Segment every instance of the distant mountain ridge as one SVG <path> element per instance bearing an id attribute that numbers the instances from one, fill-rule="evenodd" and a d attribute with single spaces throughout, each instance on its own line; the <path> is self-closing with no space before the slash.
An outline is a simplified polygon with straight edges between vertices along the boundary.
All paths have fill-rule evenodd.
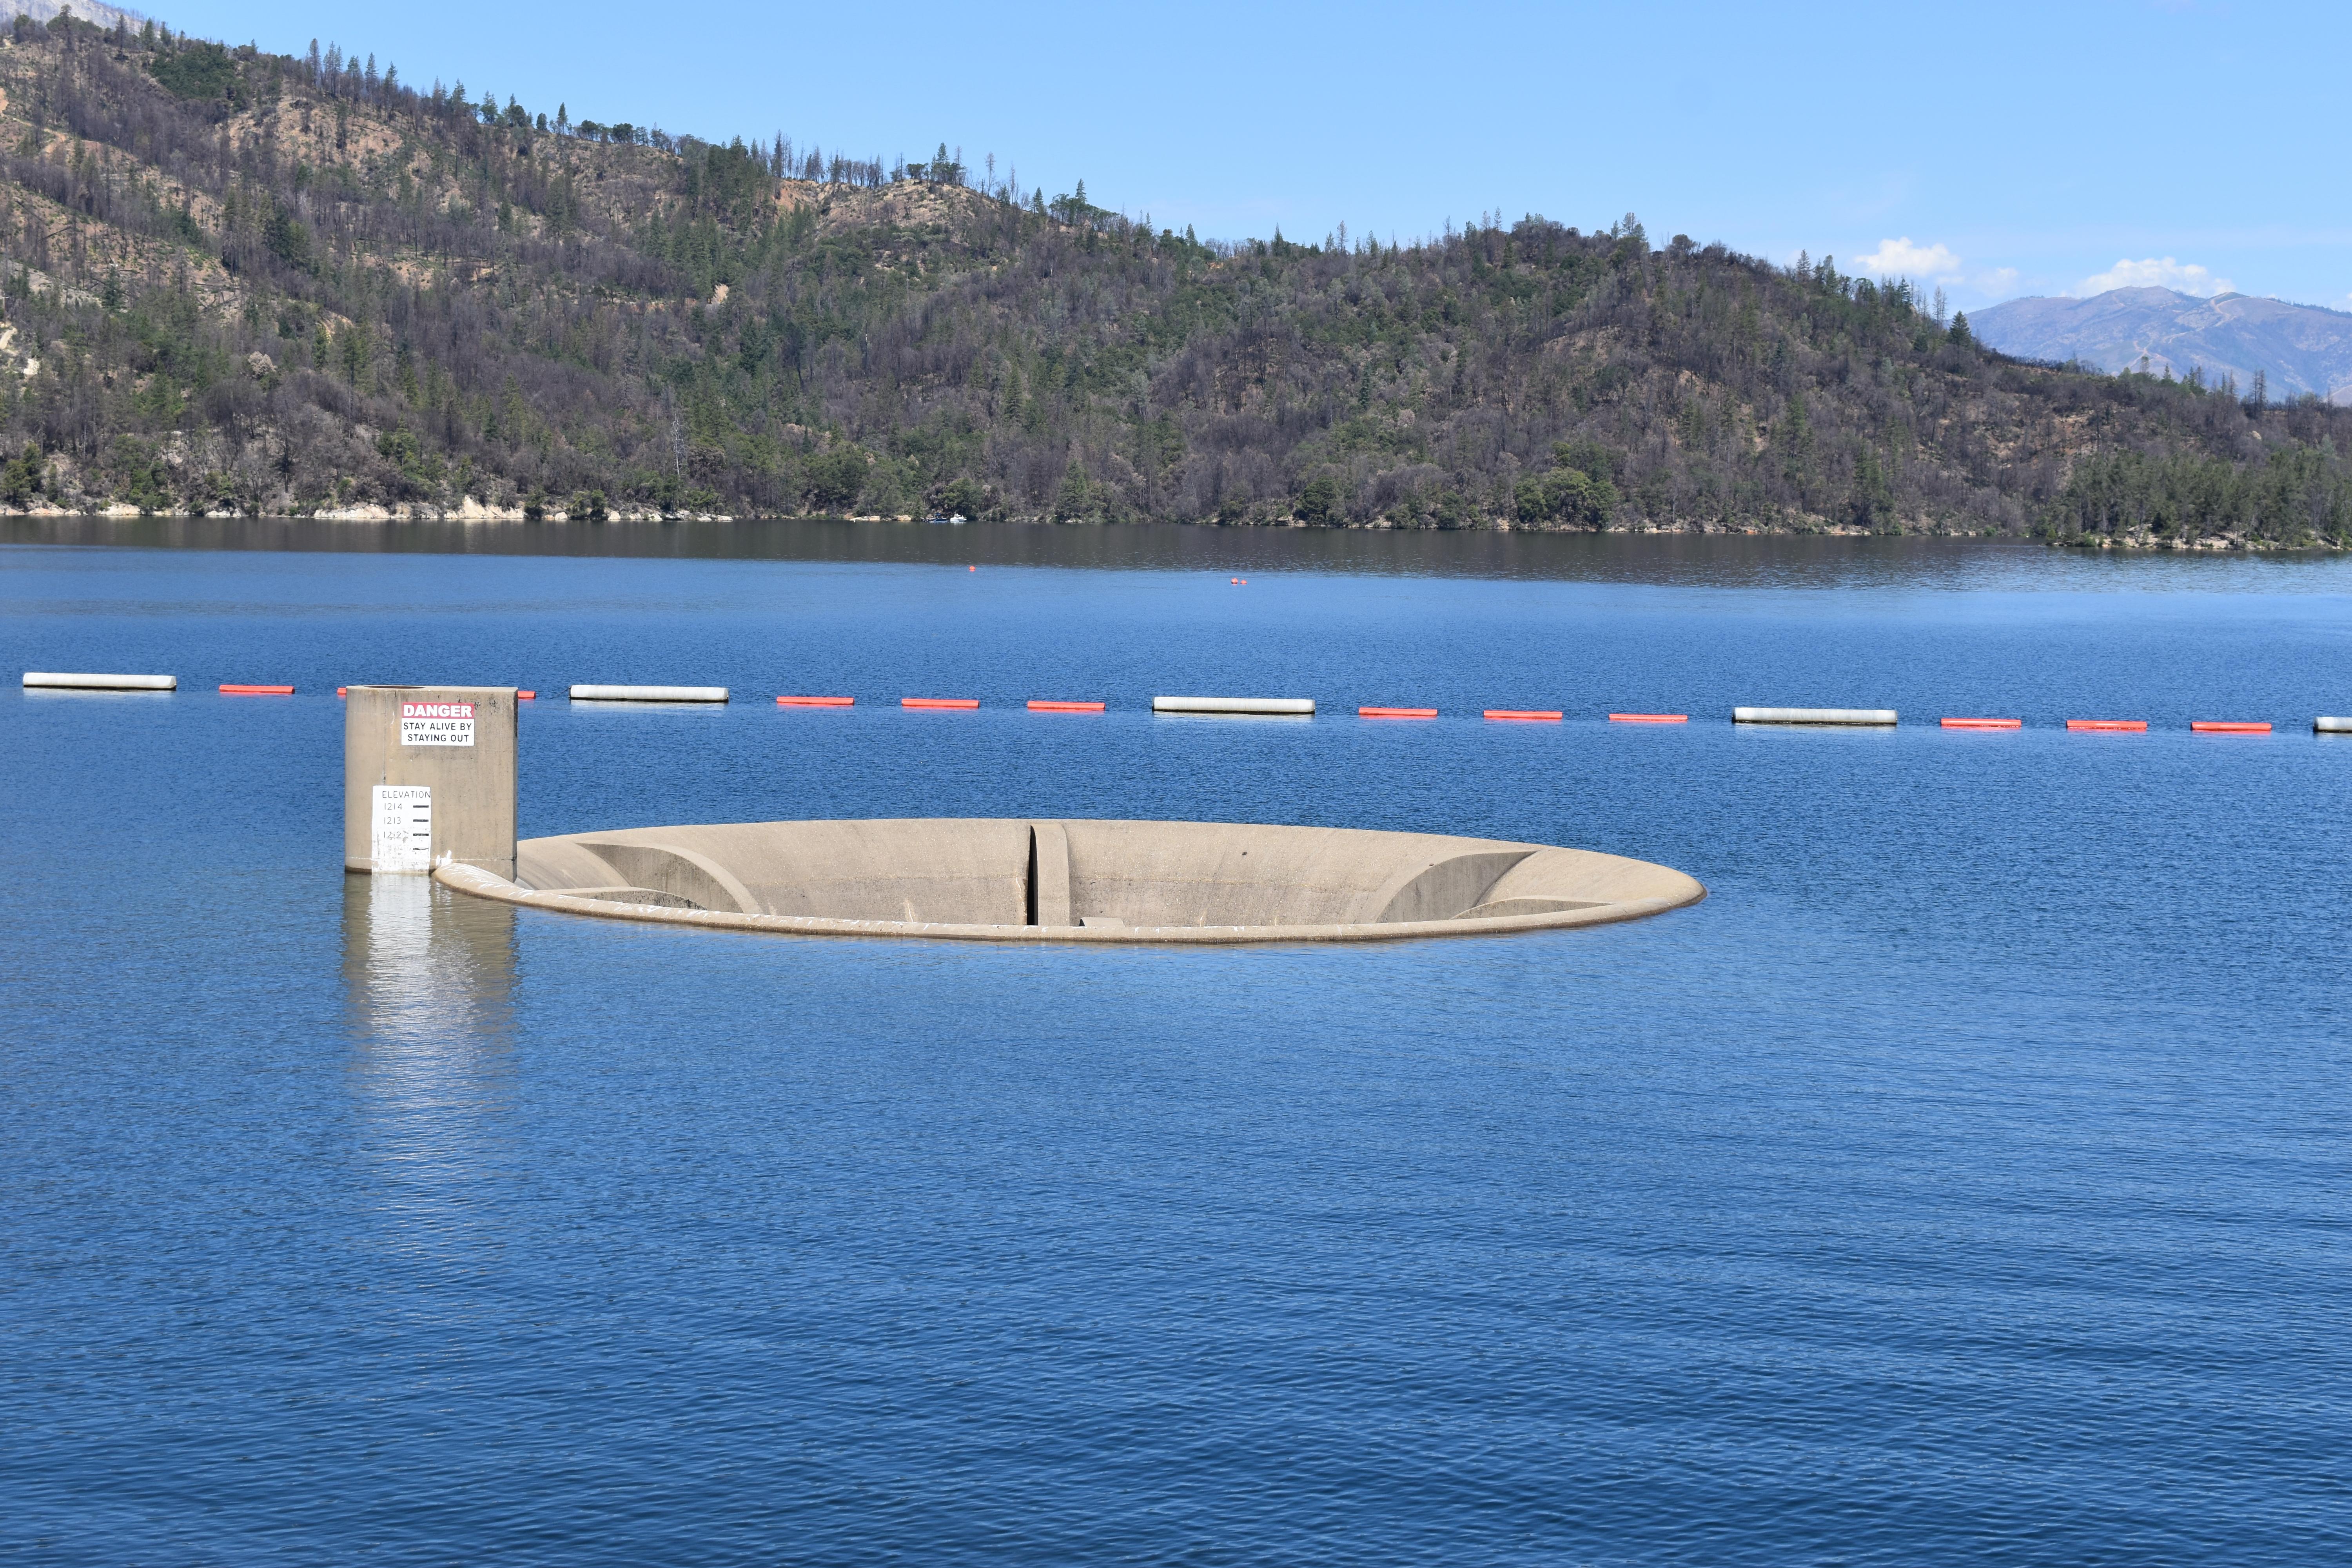
<path id="1" fill-rule="evenodd" d="M 2181 378 L 2199 369 L 2209 384 L 2231 376 L 2244 394 L 2260 373 L 2273 402 L 2310 394 L 2339 405 L 2352 405 L 2352 313 L 2234 293 L 2202 299 L 2158 287 L 2116 289 L 2086 299 L 2037 297 L 2011 300 L 1969 317 L 1979 339 L 2004 353 L 2053 361 L 2078 360 L 2115 374 L 2136 369 Z"/>

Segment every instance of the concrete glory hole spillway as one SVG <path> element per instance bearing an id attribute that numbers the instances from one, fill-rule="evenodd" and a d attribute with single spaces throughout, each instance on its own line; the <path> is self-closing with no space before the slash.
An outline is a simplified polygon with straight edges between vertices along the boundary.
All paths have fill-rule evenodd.
<path id="1" fill-rule="evenodd" d="M 584 833 L 520 841 L 512 879 L 478 866 L 451 861 L 434 874 L 458 890 L 528 905 L 612 917 L 820 934 L 897 935 L 1005 941 L 1198 942 L 1373 939 L 1490 932 L 1598 923 L 1649 915 L 1700 900 L 1705 888 L 1678 870 L 1619 857 L 1548 846 L 1413 833 L 1187 822 L 992 819 L 905 819 L 700 825 Z"/>
<path id="2" fill-rule="evenodd" d="M 1681 871 L 1623 858 L 1564 847 L 1405 832 L 1190 822 L 952 818 L 778 822 L 642 827 L 516 841 L 517 693 L 513 688 L 346 687 L 344 866 L 372 875 L 427 874 L 465 893 L 586 915 L 794 932 L 1011 941 L 1195 942 L 1337 941 L 1506 931 L 1634 919 L 1699 900 L 1706 889 Z"/>

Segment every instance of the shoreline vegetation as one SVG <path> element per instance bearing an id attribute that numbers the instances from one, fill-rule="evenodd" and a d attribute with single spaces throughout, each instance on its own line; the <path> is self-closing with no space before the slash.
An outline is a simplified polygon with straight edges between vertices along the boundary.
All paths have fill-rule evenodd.
<path id="1" fill-rule="evenodd" d="M 371 505 L 302 512 L 146 510 L 120 503 L 95 510 L 0 507 L 0 518 L 98 521 L 319 521 L 362 525 L 426 523 L 534 527 L 658 523 L 747 524 L 774 521 L 915 525 L 934 521 L 908 514 L 730 513 L 615 510 L 593 519 L 573 519 L 560 510 L 528 518 L 520 508 L 494 509 L 475 504 L 448 509 L 404 503 L 391 508 Z M 2352 548 L 2344 539 L 2317 536 L 2292 542 L 2228 535 L 2162 537 L 2148 531 L 2123 534 L 2031 535 L 1920 530 L 1900 532 L 1848 526 L 1730 527 L 1690 522 L 1659 527 L 1638 522 L 1577 529 L 1527 527 L 1504 520 L 1479 527 L 1413 531 L 1578 533 L 1591 537 L 1919 538 L 2046 544 L 2049 548 L 2194 553 L 2335 552 Z M 1378 532 L 1397 531 L 1393 523 L 1223 522 L 1211 519 L 1129 519 L 1128 522 L 1166 521 L 1193 526 Z M 995 519 L 976 526 L 1103 527 L 1103 520 Z"/>
<path id="2" fill-rule="evenodd" d="M 714 142 L 404 79 L 335 47 L 287 56 L 66 15 L 0 32 L 0 510 L 11 515 L 268 517 L 508 523 L 802 516 L 1404 529 L 1987 536 L 2102 548 L 2218 551 L 2352 547 L 2352 410 L 2210 384 L 2006 358 L 1904 279 L 1845 277 L 1828 258 L 1783 266 L 1678 236 L 1656 247 L 1632 214 L 1598 231 L 1494 214 L 1433 237 L 1206 240 L 1035 187 L 947 146 L 913 163 L 771 141 Z"/>

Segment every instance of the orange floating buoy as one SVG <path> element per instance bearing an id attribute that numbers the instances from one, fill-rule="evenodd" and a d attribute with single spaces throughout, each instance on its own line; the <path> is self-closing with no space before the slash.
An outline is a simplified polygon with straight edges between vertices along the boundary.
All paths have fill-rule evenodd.
<path id="1" fill-rule="evenodd" d="M 2095 720 L 2067 720 L 2066 726 L 2069 731 L 2090 731 L 2139 732 L 2147 730 L 2147 721 Z"/>
<path id="2" fill-rule="evenodd" d="M 291 685 L 224 683 L 217 688 L 221 694 L 233 695 L 294 695 L 295 688 Z"/>
<path id="3" fill-rule="evenodd" d="M 1611 722 L 1648 723 L 1682 723 L 1689 721 L 1687 714 L 1611 713 L 1608 717 Z"/>
<path id="4" fill-rule="evenodd" d="M 791 707 L 844 707 L 854 706 L 855 697 L 779 695 L 775 700 L 777 705 Z"/>
<path id="5" fill-rule="evenodd" d="M 2191 721 L 2192 731 L 2214 733 L 2270 733 L 2273 726 L 2267 722 L 2243 721 Z"/>
<path id="6" fill-rule="evenodd" d="M 347 697 L 347 689 L 343 687 L 338 687 L 336 695 L 341 699 Z"/>
<path id="7" fill-rule="evenodd" d="M 978 699 L 948 699 L 906 698 L 902 700 L 902 707 L 911 709 L 976 709 L 981 705 Z"/>
<path id="8" fill-rule="evenodd" d="M 1360 717 L 1372 719 L 1433 719 L 1439 715 L 1435 708 L 1411 708 L 1363 706 L 1359 709 Z"/>
<path id="9" fill-rule="evenodd" d="M 1106 703 L 1101 701 L 1068 701 L 1040 700 L 1031 700 L 1026 703 L 1029 710 L 1045 712 L 1101 712 L 1106 710 Z"/>
<path id="10" fill-rule="evenodd" d="M 1483 712 L 1484 719 L 1495 721 L 1560 721 L 1564 714 L 1559 710 L 1487 710 Z"/>
<path id="11" fill-rule="evenodd" d="M 2021 721 L 2015 719 L 1945 717 L 1941 721 L 1941 727 L 1948 729 L 1980 730 L 2016 730 L 2021 728 Z"/>
<path id="12" fill-rule="evenodd" d="M 976 572 L 976 565 L 971 565 L 968 564 L 968 572 Z"/>

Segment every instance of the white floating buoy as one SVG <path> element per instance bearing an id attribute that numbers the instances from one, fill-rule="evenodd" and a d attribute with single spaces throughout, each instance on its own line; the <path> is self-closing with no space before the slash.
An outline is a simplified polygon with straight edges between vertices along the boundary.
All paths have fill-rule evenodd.
<path id="1" fill-rule="evenodd" d="M 726 703 L 729 700 L 729 689 L 725 687 L 639 686 L 574 684 L 569 689 L 572 700 Z"/>
<path id="2" fill-rule="evenodd" d="M 1154 696 L 1152 703 L 1154 712 L 1277 715 L 1312 715 L 1316 710 L 1315 700 L 1173 696 Z"/>
<path id="3" fill-rule="evenodd" d="M 1769 707 L 1736 707 L 1733 713 L 1734 723 L 1754 723 L 1807 725 L 1894 726 L 1899 721 L 1896 710 L 1858 710 Z"/>
<path id="4" fill-rule="evenodd" d="M 106 690 L 175 690 L 177 683 L 175 675 L 58 673 L 55 672 L 25 672 L 21 683 L 26 688 Z"/>
<path id="5" fill-rule="evenodd" d="M 2352 733 L 2352 717 L 2321 716 L 2314 720 L 2314 729 L 2315 732 L 2337 733 Z"/>

